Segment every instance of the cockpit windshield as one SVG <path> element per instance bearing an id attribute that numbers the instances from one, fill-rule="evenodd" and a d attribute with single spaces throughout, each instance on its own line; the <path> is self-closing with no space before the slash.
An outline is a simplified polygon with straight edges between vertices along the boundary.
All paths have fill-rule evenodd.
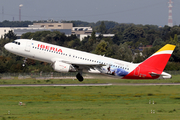
<path id="1" fill-rule="evenodd" d="M 20 42 L 15 41 L 11 42 L 14 43 L 18 45 L 20 45 Z"/>

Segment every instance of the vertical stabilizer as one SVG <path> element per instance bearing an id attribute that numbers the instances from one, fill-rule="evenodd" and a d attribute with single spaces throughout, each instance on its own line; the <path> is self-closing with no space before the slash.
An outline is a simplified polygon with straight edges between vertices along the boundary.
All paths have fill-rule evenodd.
<path id="1" fill-rule="evenodd" d="M 175 45 L 166 44 L 166 45 L 159 50 L 143 62 L 139 65 L 144 66 L 146 66 L 151 68 L 159 72 L 158 73 L 158 74 L 162 73 L 162 72 L 164 69 L 172 53 L 175 48 Z"/>
<path id="2" fill-rule="evenodd" d="M 167 44 L 165 46 L 160 49 L 155 53 L 148 58 L 137 66 L 134 70 L 124 77 L 124 79 L 155 79 L 160 77 L 158 76 L 161 76 L 164 69 L 171 55 L 175 48 L 175 45 Z"/>

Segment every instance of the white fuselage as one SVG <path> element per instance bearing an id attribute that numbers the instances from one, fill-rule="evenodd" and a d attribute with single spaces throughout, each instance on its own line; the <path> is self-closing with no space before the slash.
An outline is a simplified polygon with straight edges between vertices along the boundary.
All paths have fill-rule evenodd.
<path id="1" fill-rule="evenodd" d="M 87 68 L 86 65 L 89 66 L 93 66 L 102 65 L 100 69 L 97 68 L 99 72 L 104 73 L 112 72 L 114 68 L 115 69 L 120 69 L 121 74 L 123 70 L 126 74 L 130 73 L 133 70 L 138 66 L 138 64 L 134 64 L 132 63 L 103 56 L 85 52 L 64 47 L 50 44 L 33 40 L 23 39 L 17 39 L 19 40 L 15 40 L 15 42 L 6 44 L 5 47 L 7 50 L 17 55 L 32 59 L 49 63 L 53 63 L 58 60 L 63 61 L 70 64 L 79 65 L 84 70 Z M 111 71 L 108 71 L 108 67 L 111 66 Z M 119 77 L 123 77 L 125 75 L 118 75 Z M 91 70 L 89 69 L 90 72 L 94 70 L 91 69 Z"/>

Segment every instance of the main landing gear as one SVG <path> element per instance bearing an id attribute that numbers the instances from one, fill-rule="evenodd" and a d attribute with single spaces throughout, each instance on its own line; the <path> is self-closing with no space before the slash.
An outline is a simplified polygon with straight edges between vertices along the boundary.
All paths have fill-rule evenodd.
<path id="1" fill-rule="evenodd" d="M 27 58 L 26 57 L 23 61 L 23 62 L 22 66 L 25 67 L 25 63 L 27 62 Z"/>
<path id="2" fill-rule="evenodd" d="M 76 76 L 77 79 L 81 82 L 85 79 L 83 78 L 81 73 L 78 73 Z"/>

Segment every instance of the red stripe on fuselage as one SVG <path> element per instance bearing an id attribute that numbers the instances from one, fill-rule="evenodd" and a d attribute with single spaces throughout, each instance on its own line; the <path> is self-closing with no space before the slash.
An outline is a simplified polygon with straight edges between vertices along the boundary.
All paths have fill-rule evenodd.
<path id="1" fill-rule="evenodd" d="M 123 79 L 155 79 L 159 77 L 159 75 L 156 75 L 152 76 L 148 73 L 152 73 L 152 72 L 157 74 L 161 74 L 163 71 L 171 55 L 172 54 L 158 54 L 160 55 L 155 55 L 147 59 L 142 63 L 139 65 L 131 72 L 127 75 L 122 78 Z"/>

